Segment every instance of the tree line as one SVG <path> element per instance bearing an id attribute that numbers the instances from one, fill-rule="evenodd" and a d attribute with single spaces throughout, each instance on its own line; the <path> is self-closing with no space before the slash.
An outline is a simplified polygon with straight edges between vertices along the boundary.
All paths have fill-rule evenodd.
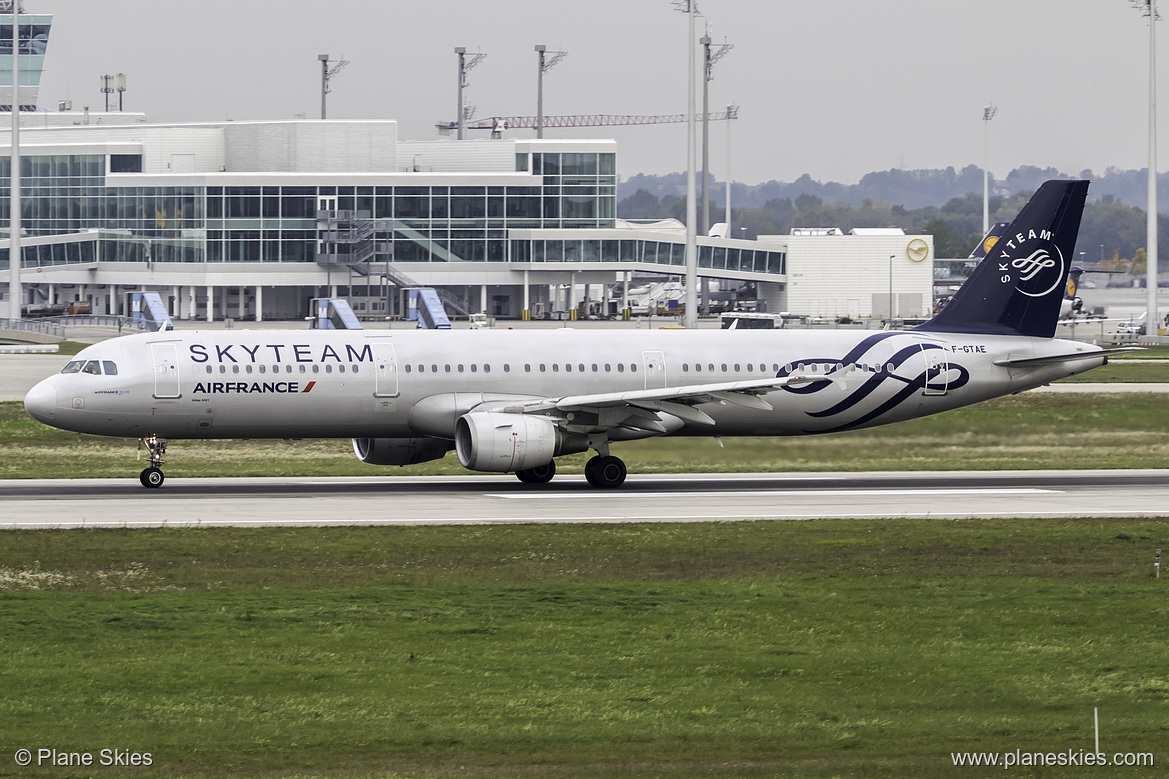
<path id="1" fill-rule="evenodd" d="M 813 182 L 807 175 L 788 185 L 773 181 L 753 186 L 732 183 L 733 237 L 750 238 L 765 234 L 787 234 L 794 227 L 838 227 L 846 232 L 856 227 L 898 227 L 910 234 L 933 234 L 937 258 L 967 257 L 982 236 L 982 169 L 969 166 L 961 171 L 889 171 L 869 174 L 855 185 Z M 1144 274 L 1147 231 L 1145 210 L 1126 201 L 1139 197 L 1133 193 L 1140 184 L 1139 202 L 1144 202 L 1148 183 L 1141 184 L 1142 171 L 1111 171 L 1099 178 L 1084 170 L 1079 176 L 1092 180 L 1073 262 L 1102 263 L 1108 269 Z M 674 218 L 685 222 L 685 174 L 658 176 L 637 175 L 619 185 L 618 217 L 625 219 Z M 1020 168 L 997 183 L 989 201 L 990 222 L 1011 221 L 1043 180 L 1070 177 L 1053 169 Z M 1165 267 L 1169 258 L 1169 222 L 1164 215 L 1158 217 L 1158 266 Z M 711 189 L 710 223 L 725 222 L 724 185 L 716 183 Z M 1159 194 L 1158 203 L 1169 203 L 1169 173 L 1165 196 Z"/>

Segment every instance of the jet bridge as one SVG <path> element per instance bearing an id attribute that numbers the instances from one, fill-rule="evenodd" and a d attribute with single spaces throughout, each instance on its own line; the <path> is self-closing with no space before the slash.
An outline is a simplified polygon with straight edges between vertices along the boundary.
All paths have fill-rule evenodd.
<path id="1" fill-rule="evenodd" d="M 408 290 L 408 309 L 407 320 L 416 321 L 418 329 L 450 329 L 450 322 L 442 303 L 436 291 L 431 288 L 413 288 Z"/>
<path id="2" fill-rule="evenodd" d="M 311 308 L 313 315 L 309 317 L 313 329 L 363 330 L 363 328 L 346 299 L 332 299 L 316 298 L 311 300 Z"/>
<path id="3" fill-rule="evenodd" d="M 136 323 L 145 322 L 152 331 L 168 331 L 173 329 L 173 324 L 159 293 L 153 292 L 133 292 L 131 300 L 132 313 L 131 320 Z"/>

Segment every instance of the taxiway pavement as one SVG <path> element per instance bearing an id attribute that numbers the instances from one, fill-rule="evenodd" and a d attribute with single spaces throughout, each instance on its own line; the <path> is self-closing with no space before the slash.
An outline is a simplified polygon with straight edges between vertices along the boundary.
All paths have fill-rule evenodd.
<path id="1" fill-rule="evenodd" d="M 949 519 L 1004 517 L 1169 517 L 1169 470 L 1107 471 L 886 472 L 782 474 L 694 474 L 634 476 L 618 491 L 589 488 L 582 477 L 561 476 L 548 485 L 523 485 L 512 477 L 393 477 L 169 479 L 160 489 L 144 489 L 133 474 L 125 479 L 37 480 L 0 480 L 0 529 L 37 528 L 198 526 L 321 526 L 453 524 L 666 522 L 927 517 Z"/>

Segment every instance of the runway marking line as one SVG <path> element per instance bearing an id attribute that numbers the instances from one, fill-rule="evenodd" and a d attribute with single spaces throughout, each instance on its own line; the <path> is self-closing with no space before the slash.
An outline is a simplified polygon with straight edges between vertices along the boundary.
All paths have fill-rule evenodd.
<path id="1" fill-rule="evenodd" d="M 558 499 L 570 496 L 574 499 L 589 498 L 601 499 L 650 498 L 657 500 L 683 498 L 729 497 L 813 497 L 892 496 L 983 495 L 1008 495 L 1054 493 L 1063 493 L 1063 490 L 1040 488 L 974 488 L 928 489 L 851 489 L 829 490 L 767 490 L 745 491 L 692 491 L 663 493 L 655 492 L 640 492 L 610 491 L 583 493 L 572 492 L 508 493 L 486 493 L 486 497 L 523 500 Z"/>

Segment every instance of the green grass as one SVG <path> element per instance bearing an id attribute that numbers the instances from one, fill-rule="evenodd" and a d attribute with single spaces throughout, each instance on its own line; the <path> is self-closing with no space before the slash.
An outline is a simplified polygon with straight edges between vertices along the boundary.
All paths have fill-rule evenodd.
<path id="1" fill-rule="evenodd" d="M 1169 361 L 1157 363 L 1136 363 L 1131 360 L 1156 358 L 1131 357 L 1127 363 L 1118 357 L 1108 365 L 1080 374 L 1060 380 L 1061 383 L 1169 383 Z"/>
<path id="2" fill-rule="evenodd" d="M 1151 578 L 1153 548 L 1169 547 L 1169 525 L 1158 520 L 928 521 L 923 520 L 623 526 L 5 532 L 0 552 L 0 719 L 0 776 L 23 776 L 11 758 L 17 747 L 92 750 L 113 746 L 152 753 L 150 776 L 660 776 L 937 776 L 951 771 L 949 752 L 1090 749 L 1093 706 L 1099 706 L 1106 751 L 1161 751 L 1169 736 L 1169 649 L 1164 640 L 1167 583 Z M 1132 770 L 1096 769 L 1091 776 L 1131 776 Z M 33 776 L 87 775 L 62 770 Z"/>
<path id="3" fill-rule="evenodd" d="M 1169 417 L 1164 396 L 1155 393 L 1066 395 L 1034 393 L 1000 399 L 943 414 L 869 430 L 819 436 L 776 438 L 727 438 L 722 448 L 712 439 L 659 439 L 615 445 L 612 450 L 626 460 L 631 473 L 703 472 L 800 472 L 828 470 L 938 470 L 1112 468 L 1165 467 L 1169 460 Z M 165 469 L 169 477 L 379 475 L 467 474 L 452 453 L 442 460 L 404 468 L 368 466 L 355 460 L 349 441 L 305 440 L 288 445 L 278 441 L 174 441 L 169 448 Z M 74 434 L 47 427 L 26 416 L 21 403 L 0 403 L 0 478 L 132 477 L 145 465 L 135 441 Z M 581 473 L 587 454 L 558 459 L 558 467 L 565 473 Z"/>

